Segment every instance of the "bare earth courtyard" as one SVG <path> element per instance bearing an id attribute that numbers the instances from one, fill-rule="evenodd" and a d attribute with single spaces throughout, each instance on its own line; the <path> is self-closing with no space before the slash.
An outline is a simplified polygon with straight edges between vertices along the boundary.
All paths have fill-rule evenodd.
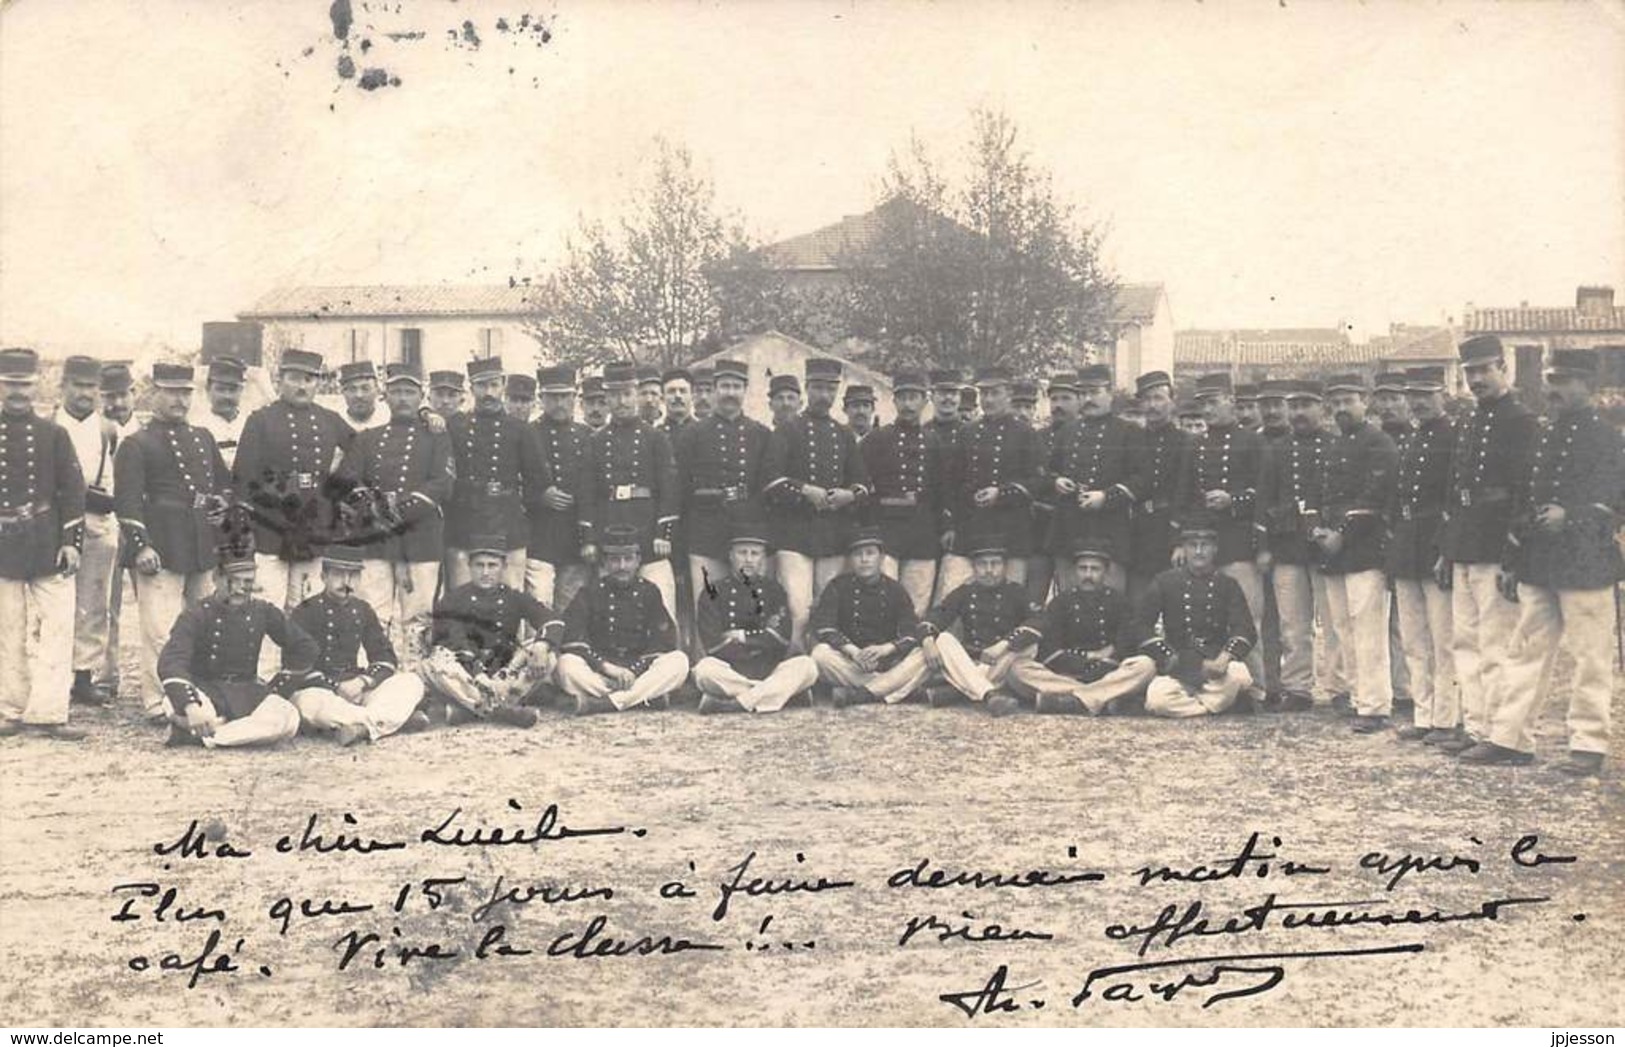
<path id="1" fill-rule="evenodd" d="M 128 684 L 117 709 L 75 713 L 92 737 L 80 747 L 20 738 L 0 749 L 0 1012 L 11 1025 L 370 1024 L 926 1024 L 1619 1025 L 1625 1017 L 1625 797 L 1617 742 L 1601 780 L 1570 782 L 1544 767 L 1562 748 L 1558 705 L 1548 708 L 1535 767 L 1471 769 L 1388 735 L 1357 737 L 1328 712 L 1174 724 L 1143 719 L 1007 718 L 920 707 L 790 710 L 774 717 L 700 717 L 687 710 L 574 720 L 549 712 L 533 731 L 463 726 L 346 750 L 306 737 L 279 751 L 220 754 L 162 748 L 160 731 L 136 724 Z M 1457 920 L 1287 929 L 1280 908 L 1256 928 L 1226 935 L 1190 934 L 1199 917 L 1219 926 L 1275 895 L 1275 906 L 1457 915 Z M 424 842 L 423 832 L 533 831 L 550 803 L 539 843 L 462 846 Z M 921 859 L 931 862 L 914 882 L 980 872 L 1030 881 L 1102 874 L 1051 886 L 908 886 Z M 852 882 L 820 891 L 733 896 L 717 920 L 721 882 Z M 372 853 L 296 851 L 313 814 L 315 835 L 405 843 Z M 1212 882 L 1140 881 L 1139 868 L 1229 870 Z M 199 856 L 154 854 L 153 845 L 176 842 L 195 818 Z M 1134 969 L 1134 964 L 1244 955 L 1255 959 Z M 613 956 L 648 936 L 656 953 Z M 623 831 L 560 839 L 562 827 Z M 403 946 L 444 953 L 400 961 Z M 695 896 L 661 898 L 673 880 Z M 982 992 L 1004 966 L 1003 991 Z M 1284 872 L 1287 860 L 1327 872 Z"/>

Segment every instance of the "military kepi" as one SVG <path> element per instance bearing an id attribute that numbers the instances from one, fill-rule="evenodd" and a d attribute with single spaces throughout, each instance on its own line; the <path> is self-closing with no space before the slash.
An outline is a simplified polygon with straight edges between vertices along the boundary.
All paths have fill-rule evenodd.
<path id="1" fill-rule="evenodd" d="M 288 349 L 283 352 L 279 365 L 280 371 L 293 371 L 311 374 L 319 376 L 324 370 L 324 362 L 322 354 L 300 349 Z"/>
<path id="2" fill-rule="evenodd" d="M 189 365 L 160 362 L 154 362 L 152 369 L 152 383 L 156 388 L 183 390 L 191 390 L 194 386 L 194 369 Z"/>
<path id="3" fill-rule="evenodd" d="M 1461 365 L 1465 367 L 1479 366 L 1504 360 L 1504 347 L 1499 338 L 1493 335 L 1478 335 L 1461 343 L 1458 348 Z"/>
<path id="4" fill-rule="evenodd" d="M 37 379 L 39 372 L 39 356 L 34 350 L 26 348 L 7 348 L 0 351 L 0 380 L 11 381 L 28 381 Z"/>
<path id="5" fill-rule="evenodd" d="M 1136 395 L 1143 397 L 1152 390 L 1159 387 L 1172 387 L 1172 379 L 1166 371 L 1154 370 L 1139 376 L 1136 380 Z"/>
<path id="6" fill-rule="evenodd" d="M 1548 378 L 1569 378 L 1596 379 L 1600 369 L 1600 361 L 1597 351 L 1589 349 L 1554 349 L 1551 364 L 1547 371 Z"/>

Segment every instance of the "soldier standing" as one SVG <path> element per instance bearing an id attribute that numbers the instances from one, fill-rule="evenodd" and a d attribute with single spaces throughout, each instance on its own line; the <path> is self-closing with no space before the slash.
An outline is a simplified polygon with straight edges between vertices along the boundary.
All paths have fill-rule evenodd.
<path id="1" fill-rule="evenodd" d="M 1394 704 L 1389 657 L 1389 591 L 1383 571 L 1384 514 L 1391 504 L 1399 456 L 1392 440 L 1366 418 L 1366 389 L 1359 375 L 1345 374 L 1327 380 L 1338 430 L 1327 449 L 1322 526 L 1310 536 L 1322 553 L 1330 611 L 1330 626 L 1344 660 L 1344 672 L 1353 684 L 1354 731 L 1372 733 L 1386 726 Z"/>
<path id="2" fill-rule="evenodd" d="M 0 546 L 0 733 L 2 737 L 27 730 L 63 741 L 81 741 L 85 733 L 69 726 L 70 670 L 74 663 L 74 574 L 79 568 L 84 533 L 85 483 L 71 437 L 59 424 L 39 417 L 34 410 L 39 371 L 38 354 L 29 348 L 0 349 Z"/>
<path id="3" fill-rule="evenodd" d="M 1144 431 L 1112 415 L 1112 373 L 1105 365 L 1091 365 L 1079 370 L 1079 420 L 1062 432 L 1043 467 L 1045 493 L 1052 495 L 1056 509 L 1050 531 L 1050 546 L 1058 587 L 1065 590 L 1073 584 L 1073 554 L 1079 542 L 1104 542 L 1114 549 L 1129 549 L 1131 536 L 1130 511 L 1144 485 L 1142 470 Z M 1126 588 L 1125 566 L 1114 562 L 1106 584 L 1121 593 Z"/>
<path id="4" fill-rule="evenodd" d="M 1451 655 L 1451 595 L 1436 575 L 1450 464 L 1455 444 L 1454 426 L 1443 407 L 1443 367 L 1420 367 L 1406 371 L 1407 397 L 1418 428 L 1402 446 L 1393 506 L 1388 515 L 1392 532 L 1386 555 L 1386 570 L 1394 589 L 1402 653 L 1408 664 L 1413 707 L 1413 724 L 1398 731 L 1399 738 L 1437 744 L 1454 739 L 1460 720 L 1460 708 Z"/>
<path id="5" fill-rule="evenodd" d="M 246 379 L 246 365 L 233 356 L 217 356 L 209 363 L 205 381 L 205 403 L 195 406 L 189 411 L 188 421 L 210 432 L 228 470 L 233 467 L 248 415 L 241 409 Z"/>
<path id="6" fill-rule="evenodd" d="M 387 364 L 385 387 L 390 416 L 389 424 L 359 433 L 335 476 L 355 517 L 346 540 L 359 546 L 364 558 L 356 588 L 394 644 L 396 636 L 408 666 L 415 666 L 424 653 L 445 541 L 444 519 L 454 486 L 450 436 L 433 430 L 422 415 L 423 381 L 419 365 L 408 363 Z"/>
<path id="7" fill-rule="evenodd" d="M 765 481 L 764 470 L 771 434 L 766 426 L 742 414 L 749 370 L 742 362 L 719 358 L 714 366 L 716 397 L 713 414 L 695 422 L 684 431 L 676 447 L 678 489 L 682 495 L 682 513 L 689 549 L 690 590 L 697 605 L 696 618 L 704 614 L 707 604 L 715 600 L 714 588 L 730 575 L 729 557 L 742 512 L 748 512 Z"/>
<path id="8" fill-rule="evenodd" d="M 661 373 L 657 368 L 645 365 L 635 367 L 638 408 L 637 415 L 643 423 L 652 428 L 658 428 L 663 420 L 664 400 L 664 384 Z"/>
<path id="9" fill-rule="evenodd" d="M 523 591 L 529 530 L 525 510 L 539 505 L 541 492 L 552 483 L 532 428 L 507 415 L 504 402 L 506 382 L 500 358 L 472 360 L 466 365 L 475 402 L 473 412 L 456 417 L 449 426 L 456 479 L 447 525 L 450 571 L 446 588 L 458 588 L 469 582 L 468 543 L 474 536 L 501 535 L 507 552 L 503 580 L 509 588 Z"/>
<path id="10" fill-rule="evenodd" d="M 1407 398 L 1407 379 L 1402 371 L 1381 371 L 1374 378 L 1371 399 L 1371 410 L 1376 415 L 1383 432 L 1392 439 L 1402 459 L 1409 440 L 1415 431 Z M 1389 648 L 1395 714 L 1402 715 L 1414 714 L 1408 661 L 1405 656 L 1401 634 L 1396 592 L 1391 595 Z"/>
<path id="11" fill-rule="evenodd" d="M 609 418 L 608 398 L 601 376 L 593 375 L 582 378 L 581 389 L 582 411 L 584 423 L 595 432 L 602 429 L 608 424 Z"/>
<path id="12" fill-rule="evenodd" d="M 1514 582 L 1503 569 L 1502 557 L 1511 522 L 1513 492 L 1527 481 L 1537 428 L 1537 418 L 1513 395 L 1500 339 L 1486 334 L 1463 341 L 1458 350 L 1467 385 L 1478 402 L 1474 412 L 1457 431 L 1438 570 L 1450 577 L 1454 666 L 1462 697 L 1463 737 L 1440 745 L 1445 751 L 1459 753 L 1486 739 L 1499 702 L 1506 695 L 1503 668 L 1518 618 L 1518 608 L 1511 600 Z"/>
<path id="13" fill-rule="evenodd" d="M 1034 502 L 1032 517 L 1032 554 L 1027 557 L 1026 586 L 1030 601 L 1037 606 L 1043 606 L 1049 597 L 1054 577 L 1053 562 L 1048 552 L 1050 532 L 1053 525 L 1054 507 L 1047 495 L 1040 495 Z M 1046 425 L 1037 429 L 1039 461 L 1047 462 L 1053 448 L 1061 439 L 1061 432 L 1078 417 L 1078 390 L 1075 370 L 1054 373 L 1049 380 L 1047 392 L 1050 406 L 1050 418 Z"/>
<path id="14" fill-rule="evenodd" d="M 61 400 L 51 419 L 69 435 L 85 484 L 82 551 L 75 577 L 71 699 L 85 704 L 102 705 L 114 698 L 114 677 L 108 667 L 116 667 L 116 656 L 109 651 L 109 614 L 111 606 L 111 587 L 118 578 L 119 535 L 113 511 L 113 455 L 117 434 L 116 427 L 96 410 L 101 367 L 91 356 L 71 356 L 65 361 L 61 386 Z"/>
<path id="15" fill-rule="evenodd" d="M 893 378 L 894 421 L 871 432 L 860 444 L 873 492 L 870 517 L 880 530 L 886 546 L 881 571 L 902 584 L 919 616 L 930 606 L 945 534 L 953 532 L 953 517 L 947 496 L 951 485 L 947 458 L 934 432 L 920 422 L 927 394 L 925 376 L 917 371 L 900 372 Z"/>
<path id="16" fill-rule="evenodd" d="M 962 426 L 959 410 L 963 377 L 959 371 L 950 369 L 937 369 L 928 372 L 932 415 L 926 424 L 928 432 L 935 436 L 949 477 L 955 476 L 960 466 L 960 441 Z M 941 587 L 945 570 L 952 555 L 951 540 L 946 540 L 938 564 L 933 602 L 940 600 L 947 592 Z M 951 531 L 944 530 L 944 539 L 951 539 Z"/>
<path id="17" fill-rule="evenodd" d="M 380 392 L 377 373 L 371 361 L 357 361 L 341 365 L 338 376 L 345 407 L 342 418 L 357 432 L 380 427 L 388 424 L 391 416 L 389 411 L 380 404 Z"/>
<path id="18" fill-rule="evenodd" d="M 431 409 L 450 423 L 452 419 L 464 414 L 464 375 L 460 372 L 452 370 L 430 371 L 429 380 L 429 398 Z"/>
<path id="19" fill-rule="evenodd" d="M 529 424 L 534 414 L 536 400 L 537 384 L 535 377 L 527 374 L 511 374 L 506 376 L 505 387 L 505 411 L 510 418 L 522 424 Z"/>
<path id="20" fill-rule="evenodd" d="M 581 560 L 579 487 L 586 448 L 593 429 L 574 420 L 575 408 L 576 370 L 566 364 L 540 369 L 538 380 L 543 411 L 533 426 L 551 481 L 529 515 L 525 592 L 555 608 L 566 607 L 588 579 L 592 568 Z"/>
<path id="21" fill-rule="evenodd" d="M 1152 371 L 1136 378 L 1136 394 L 1145 414 L 1143 476 L 1132 514 L 1132 535 L 1127 558 L 1127 596 L 1131 606 L 1145 591 L 1154 577 L 1170 567 L 1176 539 L 1175 505 L 1192 440 L 1174 422 L 1175 405 L 1171 377 L 1164 371 Z"/>
<path id="22" fill-rule="evenodd" d="M 674 446 L 679 432 L 695 419 L 692 409 L 692 374 L 687 368 L 670 368 L 662 376 L 662 392 L 665 414 L 659 426 Z"/>
<path id="23" fill-rule="evenodd" d="M 853 384 L 847 386 L 843 396 L 843 411 L 849 427 L 860 441 L 876 428 L 876 395 L 873 386 L 862 384 Z"/>
<path id="24" fill-rule="evenodd" d="M 1219 535 L 1215 561 L 1220 572 L 1236 580 L 1246 598 L 1257 633 L 1263 612 L 1264 575 L 1256 561 L 1255 499 L 1262 462 L 1262 438 L 1238 426 L 1228 372 L 1199 376 L 1196 395 L 1203 408 L 1207 427 L 1204 434 L 1192 442 L 1178 512 L 1183 515 L 1204 511 L 1210 515 Z M 1262 654 L 1256 643 L 1247 653 L 1247 666 L 1255 688 L 1263 688 L 1266 678 Z"/>
<path id="25" fill-rule="evenodd" d="M 1574 776 L 1599 774 L 1609 747 L 1609 709 L 1613 701 L 1612 660 L 1617 639 L 1615 586 L 1624 575 L 1617 538 L 1621 510 L 1625 508 L 1625 449 L 1618 432 L 1598 415 L 1595 401 L 1600 361 L 1595 349 L 1555 349 L 1545 383 L 1552 412 L 1537 441 L 1529 478 L 1515 490 L 1505 566 L 1518 584 L 1518 622 L 1506 659 L 1501 699 L 1490 722 L 1489 737 L 1460 755 L 1464 762 L 1476 764 L 1527 764 L 1535 757 L 1534 723 L 1552 690 L 1552 667 L 1560 647 L 1574 659 L 1574 681 L 1568 708 L 1569 755 L 1555 769 Z"/>
<path id="26" fill-rule="evenodd" d="M 115 456 L 115 508 L 134 575 L 141 625 L 142 704 L 149 720 L 162 720 L 167 716 L 157 662 L 172 627 L 184 609 L 197 606 L 210 591 L 221 524 L 225 522 L 231 479 L 213 438 L 206 430 L 185 421 L 193 389 L 192 367 L 156 362 L 152 370 L 152 418 L 144 429 L 122 441 Z"/>
<path id="27" fill-rule="evenodd" d="M 715 403 L 715 387 L 714 366 L 710 364 L 698 364 L 690 368 L 692 382 L 693 418 L 698 421 L 703 421 L 712 415 Z"/>
<path id="28" fill-rule="evenodd" d="M 802 406 L 802 393 L 799 379 L 793 374 L 772 375 L 769 384 L 769 404 L 772 421 L 772 429 L 777 430 L 800 416 Z"/>
<path id="29" fill-rule="evenodd" d="M 1237 383 L 1234 390 L 1235 425 L 1243 432 L 1262 433 L 1262 410 L 1259 402 L 1261 391 L 1260 385 L 1256 383 Z"/>
<path id="30" fill-rule="evenodd" d="M 126 363 L 104 363 L 101 368 L 100 387 L 102 413 L 113 427 L 110 451 L 116 464 L 116 454 L 119 444 L 142 428 L 133 413 L 133 377 Z M 117 529 L 118 546 L 114 561 L 115 567 L 110 587 L 110 606 L 108 616 L 107 660 L 102 675 L 109 683 L 111 693 L 117 694 L 120 671 L 120 621 L 124 604 L 125 576 L 134 585 L 134 571 L 129 562 L 122 528 Z M 110 493 L 117 491 L 113 479 L 116 468 L 108 476 L 108 489 Z"/>
<path id="31" fill-rule="evenodd" d="M 612 363 L 605 366 L 604 381 L 613 414 L 608 426 L 588 439 L 579 482 L 582 558 L 589 562 L 597 561 L 599 541 L 611 526 L 632 528 L 639 544 L 638 577 L 653 584 L 675 624 L 677 603 L 674 569 L 670 557 L 681 504 L 674 453 L 665 433 L 641 420 L 638 411 L 639 390 L 632 364 Z"/>
<path id="32" fill-rule="evenodd" d="M 680 647 L 684 651 L 695 650 L 695 593 L 690 584 L 690 562 L 686 515 L 681 515 L 673 529 L 671 561 L 673 571 L 676 603 L 674 608 Z M 665 415 L 658 428 L 666 437 L 676 457 L 681 435 L 694 421 L 691 409 L 692 381 L 690 373 L 686 368 L 670 368 L 661 375 Z M 686 493 L 686 489 L 679 486 L 679 491 Z"/>
<path id="33" fill-rule="evenodd" d="M 1264 589 L 1264 610 L 1260 627 L 1260 646 L 1265 665 L 1267 697 L 1272 706 L 1279 706 L 1283 700 L 1281 626 L 1271 570 L 1262 570 Z M 1285 395 L 1292 384 L 1287 380 L 1265 378 L 1259 384 L 1258 404 L 1260 413 L 1261 467 L 1282 443 L 1291 437 L 1291 428 Z"/>
<path id="34" fill-rule="evenodd" d="M 786 591 L 791 613 L 793 648 L 803 650 L 802 639 L 812 607 L 833 578 L 841 572 L 848 535 L 868 497 L 871 482 L 854 433 L 829 415 L 841 378 L 841 362 L 832 359 L 815 358 L 806 362 L 807 407 L 801 416 L 778 427 L 769 443 L 762 496 L 769 508 L 777 554 L 777 579 Z"/>

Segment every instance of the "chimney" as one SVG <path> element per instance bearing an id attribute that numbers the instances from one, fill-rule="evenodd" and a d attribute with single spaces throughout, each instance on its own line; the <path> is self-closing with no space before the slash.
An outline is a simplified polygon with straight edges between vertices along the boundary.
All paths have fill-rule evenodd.
<path id="1" fill-rule="evenodd" d="M 1582 317 L 1607 317 L 1614 308 L 1614 289 L 1610 286 L 1579 286 L 1576 295 L 1576 308 Z"/>

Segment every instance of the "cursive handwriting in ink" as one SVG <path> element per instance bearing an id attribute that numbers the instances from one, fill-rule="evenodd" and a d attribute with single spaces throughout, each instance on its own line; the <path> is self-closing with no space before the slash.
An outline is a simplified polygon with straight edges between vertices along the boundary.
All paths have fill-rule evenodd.
<path id="1" fill-rule="evenodd" d="M 500 827 L 452 828 L 462 814 L 462 807 L 457 807 L 437 826 L 422 831 L 420 838 L 423 843 L 460 847 L 524 844 L 532 845 L 546 841 L 559 841 L 577 838 L 621 834 L 629 831 L 623 826 L 577 829 L 561 824 L 557 804 L 550 804 L 541 813 L 532 826 L 516 829 Z M 507 804 L 514 810 L 524 810 L 517 801 L 510 799 Z"/>
<path id="2" fill-rule="evenodd" d="M 312 919 L 326 917 L 359 914 L 373 910 L 374 906 L 369 903 L 356 904 L 345 900 L 336 902 L 325 898 L 318 901 L 306 897 L 296 904 L 286 895 L 274 901 L 267 913 L 272 920 L 280 922 L 279 936 L 286 936 L 294 916 Z"/>
<path id="3" fill-rule="evenodd" d="M 125 898 L 124 903 L 119 912 L 111 917 L 112 922 L 138 921 L 144 917 L 131 910 L 139 898 L 159 898 L 146 918 L 159 923 L 169 921 L 180 923 L 203 919 L 211 919 L 223 922 L 227 919 L 225 912 L 220 909 L 198 907 L 187 909 L 177 905 L 177 889 L 173 887 L 164 888 L 161 884 L 152 881 L 114 885 L 112 892 L 133 891 L 135 896 Z"/>
<path id="4" fill-rule="evenodd" d="M 275 845 L 275 850 L 279 853 L 314 851 L 320 854 L 339 852 L 363 854 L 404 849 L 407 844 L 403 841 L 382 841 L 351 836 L 341 831 L 329 839 L 316 831 L 319 816 L 313 812 L 309 817 L 297 842 L 289 835 L 280 836 Z M 341 818 L 347 827 L 357 825 L 356 819 L 347 811 Z"/>
<path id="5" fill-rule="evenodd" d="M 489 898 L 473 910 L 470 917 L 471 922 L 483 922 L 494 908 L 503 904 L 519 906 L 538 900 L 548 905 L 595 899 L 609 900 L 615 897 L 614 888 L 604 887 L 582 888 L 545 883 L 528 885 L 523 887 L 508 887 L 504 877 L 500 875 L 491 890 Z"/>
<path id="6" fill-rule="evenodd" d="M 1104 880 L 1104 874 L 1095 871 L 1059 873 L 1044 869 L 1032 869 L 1017 873 L 974 871 L 952 871 L 931 868 L 931 859 L 918 859 L 915 865 L 896 870 L 887 880 L 888 887 L 944 888 L 966 886 L 976 888 L 1024 888 L 1062 886 L 1079 883 L 1098 882 Z"/>
<path id="7" fill-rule="evenodd" d="M 726 871 L 732 874 L 732 880 L 719 883 L 719 901 L 712 914 L 713 921 L 721 921 L 726 915 L 735 894 L 751 897 L 798 893 L 813 893 L 854 887 L 856 882 L 848 880 L 830 880 L 820 876 L 815 879 L 783 879 L 746 878 L 757 852 L 752 850 L 742 861 Z M 804 853 L 797 853 L 795 857 L 798 864 L 805 861 Z"/>
<path id="8" fill-rule="evenodd" d="M 155 844 L 152 849 L 156 855 L 162 857 L 201 858 L 209 857 L 243 859 L 250 858 L 253 852 L 238 849 L 228 842 L 212 839 L 210 834 L 199 831 L 199 822 L 194 818 L 180 837 L 171 844 Z"/>
<path id="9" fill-rule="evenodd" d="M 1460 855 L 1419 857 L 1409 854 L 1393 857 L 1383 852 L 1369 852 L 1361 857 L 1359 864 L 1361 868 L 1373 870 L 1380 876 L 1389 876 L 1385 889 L 1392 891 L 1407 874 L 1432 871 L 1444 872 L 1462 868 L 1476 875 L 1480 870 L 1480 861 Z"/>
<path id="10" fill-rule="evenodd" d="M 956 1008 L 968 1019 L 974 1019 L 981 1015 L 1013 1013 L 1020 1011 L 1020 1004 L 1011 994 L 1041 986 L 1043 982 L 1035 981 L 1013 986 L 1006 984 L 1009 974 L 1007 965 L 1001 964 L 981 987 L 968 991 L 939 994 L 938 999 Z M 1043 1007 L 1043 999 L 1028 1000 L 1027 1005 L 1035 1009 Z"/>
<path id="11" fill-rule="evenodd" d="M 347 970 L 364 949 L 381 946 L 373 949 L 372 966 L 376 969 L 384 969 L 387 958 L 392 952 L 399 966 L 404 967 L 416 961 L 454 960 L 460 954 L 456 948 L 447 949 L 438 942 L 430 942 L 425 945 L 417 945 L 402 941 L 380 946 L 384 939 L 377 933 L 351 930 L 334 942 L 333 949 L 343 951 L 337 968 L 340 972 Z M 401 929 L 397 926 L 391 929 L 394 936 L 400 939 Z"/>
<path id="12" fill-rule="evenodd" d="M 1539 843 L 1538 834 L 1529 834 L 1520 838 L 1513 846 L 1511 856 L 1514 862 L 1520 867 L 1531 868 L 1547 864 L 1570 864 L 1578 861 L 1575 856 L 1566 855 L 1548 856 L 1535 849 Z"/>
<path id="13" fill-rule="evenodd" d="M 158 962 L 157 967 L 163 971 L 190 971 L 186 988 L 194 990 L 204 975 L 228 973 L 236 973 L 239 969 L 229 953 L 215 954 L 223 939 L 219 929 L 213 929 L 210 933 L 200 953 L 189 960 L 176 953 L 165 954 Z M 152 964 L 146 956 L 136 956 L 127 962 L 130 969 L 139 972 L 148 970 Z M 233 954 L 241 950 L 245 939 L 237 938 L 231 950 Z"/>
<path id="14" fill-rule="evenodd" d="M 935 915 L 917 916 L 910 918 L 897 942 L 898 947 L 906 946 L 918 934 L 934 935 L 938 943 L 960 941 L 981 943 L 1038 940 L 1052 940 L 1054 935 L 1040 931 L 1030 931 L 1012 927 L 1008 928 L 996 923 L 987 923 L 977 926 L 977 917 L 969 911 L 961 911 L 964 923 L 946 921 Z"/>
<path id="15" fill-rule="evenodd" d="M 1147 992 L 1169 1003 L 1186 989 L 1214 988 L 1228 975 L 1255 976 L 1258 980 L 1244 986 L 1211 994 L 1202 1001 L 1203 1009 L 1226 1000 L 1261 994 L 1275 988 L 1284 978 L 1284 961 L 1326 958 L 1353 958 L 1423 952 L 1425 947 L 1420 942 L 1360 949 L 1307 951 L 1194 957 L 1099 968 L 1090 971 L 1071 1003 L 1075 1009 L 1094 997 L 1114 1002 L 1136 1002 L 1145 1000 Z M 1171 983 L 1122 976 L 1183 967 L 1207 968 L 1207 974 L 1186 974 Z"/>
<path id="16" fill-rule="evenodd" d="M 634 939 L 623 939 L 604 934 L 609 918 L 600 914 L 593 917 L 580 933 L 567 932 L 556 937 L 547 948 L 547 956 L 580 959 L 593 959 L 605 957 L 666 955 L 692 951 L 723 951 L 723 945 L 692 941 L 682 937 L 642 935 Z"/>
<path id="17" fill-rule="evenodd" d="M 1135 871 L 1143 887 L 1154 881 L 1161 882 L 1204 883 L 1227 879 L 1238 879 L 1249 874 L 1261 879 L 1276 871 L 1284 876 L 1303 875 L 1321 875 L 1330 872 L 1329 867 L 1313 866 L 1292 861 L 1278 861 L 1275 852 L 1260 850 L 1260 834 L 1254 831 L 1238 855 L 1217 865 L 1200 864 L 1187 869 L 1178 869 L 1165 865 L 1155 867 L 1145 866 Z M 1281 847 L 1281 837 L 1271 836 L 1272 847 Z"/>

